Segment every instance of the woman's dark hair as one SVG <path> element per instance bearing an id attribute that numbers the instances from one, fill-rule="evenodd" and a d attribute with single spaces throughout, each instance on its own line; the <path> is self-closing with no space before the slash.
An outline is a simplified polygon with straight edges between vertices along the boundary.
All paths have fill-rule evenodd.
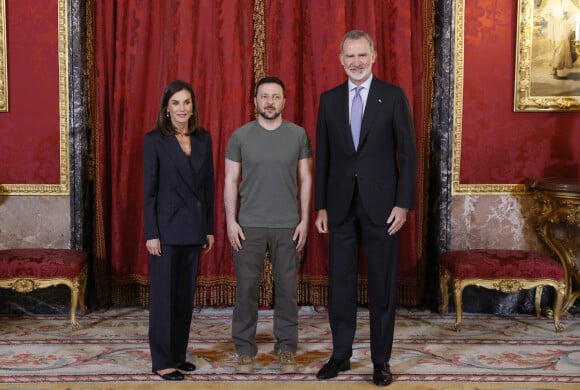
<path id="1" fill-rule="evenodd" d="M 174 94 L 183 90 L 187 91 L 190 93 L 192 101 L 192 114 L 188 121 L 188 127 L 187 134 L 196 135 L 202 130 L 199 118 L 194 91 L 188 83 L 180 80 L 176 80 L 168 84 L 162 95 L 156 126 L 160 130 L 162 134 L 168 136 L 175 135 L 177 132 L 173 126 L 170 117 L 167 116 L 169 100 Z"/>

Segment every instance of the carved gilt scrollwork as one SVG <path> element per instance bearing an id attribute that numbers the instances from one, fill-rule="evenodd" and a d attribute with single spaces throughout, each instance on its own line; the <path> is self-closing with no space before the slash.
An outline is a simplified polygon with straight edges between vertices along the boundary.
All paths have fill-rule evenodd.
<path id="1" fill-rule="evenodd" d="M 555 330 L 560 331 L 564 329 L 563 325 L 560 321 L 561 313 L 563 313 L 563 304 L 565 296 L 567 284 L 565 280 L 556 280 L 549 278 L 544 278 L 540 279 L 534 278 L 487 279 L 476 278 L 462 279 L 455 279 L 444 266 L 440 266 L 440 289 L 442 296 L 442 303 L 440 307 L 440 314 L 442 315 L 446 312 L 448 301 L 448 288 L 447 283 L 452 284 L 453 296 L 456 312 L 456 321 L 454 325 L 454 331 L 460 331 L 463 316 L 462 301 L 462 296 L 464 288 L 468 286 L 474 286 L 497 290 L 507 293 L 511 293 L 522 290 L 536 289 L 535 307 L 538 317 L 541 313 L 541 301 L 542 289 L 546 286 L 551 286 L 556 294 L 553 310 L 545 309 L 543 313 L 548 313 L 554 321 Z"/>
<path id="2" fill-rule="evenodd" d="M 560 206 L 566 210 L 565 215 L 565 219 L 567 223 L 571 225 L 580 226 L 580 204 L 576 201 L 563 200 L 562 202 L 562 206 Z"/>
<path id="3" fill-rule="evenodd" d="M 495 283 L 493 283 L 493 288 L 500 291 L 504 293 L 510 293 L 522 290 L 524 288 L 522 283 L 518 280 L 512 279 L 507 279 L 505 280 L 501 280 Z"/>
<path id="4" fill-rule="evenodd" d="M 538 181 L 531 186 L 533 197 L 537 202 L 537 206 L 532 207 L 531 211 L 535 214 L 535 227 L 538 234 L 560 261 L 564 268 L 566 280 L 566 291 L 563 312 L 567 312 L 580 295 L 580 291 L 573 291 L 573 281 L 580 282 L 580 268 L 571 243 L 567 242 L 566 238 L 559 238 L 555 232 L 555 227 L 559 225 L 568 226 L 573 229 L 580 229 L 580 183 L 570 179 L 565 179 L 549 178 Z"/>
<path id="5" fill-rule="evenodd" d="M 21 293 L 28 293 L 40 287 L 39 283 L 33 279 L 23 278 L 25 279 L 17 279 L 11 284 L 10 288 L 15 291 Z"/>

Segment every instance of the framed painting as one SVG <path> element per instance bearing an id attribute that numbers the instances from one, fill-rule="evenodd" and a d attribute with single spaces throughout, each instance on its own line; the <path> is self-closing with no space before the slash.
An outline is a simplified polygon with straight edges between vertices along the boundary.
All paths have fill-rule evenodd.
<path id="1" fill-rule="evenodd" d="M 532 111 L 536 112 L 555 111 L 580 111 L 580 0 L 518 0 L 518 11 L 515 64 L 514 103 L 514 112 Z"/>
<path id="2" fill-rule="evenodd" d="M 7 65 L 7 60 L 6 29 L 6 19 L 5 0 L 0 0 L 0 112 L 8 112 L 8 88 Z"/>

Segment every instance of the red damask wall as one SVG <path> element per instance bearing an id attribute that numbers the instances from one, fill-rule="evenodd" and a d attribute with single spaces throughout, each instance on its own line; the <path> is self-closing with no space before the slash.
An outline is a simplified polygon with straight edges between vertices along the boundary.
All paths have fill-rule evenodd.
<path id="1" fill-rule="evenodd" d="M 553 176 L 580 177 L 580 113 L 513 113 L 513 98 L 517 12 L 517 1 L 489 0 L 465 1 L 464 62 L 464 89 L 460 183 L 465 184 L 516 184 L 530 177 Z M 58 17 L 57 0 L 6 0 L 7 58 L 9 113 L 0 113 L 0 184 L 46 184 L 59 183 L 59 96 L 58 73 Z"/>
<path id="2" fill-rule="evenodd" d="M 0 184 L 60 184 L 59 103 L 58 23 L 58 0 L 6 0 L 6 33 L 9 112 L 0 112 Z"/>
<path id="3" fill-rule="evenodd" d="M 580 177 L 580 113 L 574 112 L 543 113 L 531 112 L 513 112 L 517 11 L 517 1 L 493 0 L 465 0 L 464 58 L 464 87 L 460 184 L 511 184 L 522 183 L 525 179 L 548 176 Z M 575 65 L 576 75 L 580 74 L 580 60 Z"/>

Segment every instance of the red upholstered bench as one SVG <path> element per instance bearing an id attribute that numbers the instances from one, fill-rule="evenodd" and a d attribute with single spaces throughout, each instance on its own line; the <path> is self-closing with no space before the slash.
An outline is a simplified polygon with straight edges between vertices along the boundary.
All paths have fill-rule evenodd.
<path id="1" fill-rule="evenodd" d="M 81 311 L 85 315 L 86 309 L 84 298 L 86 288 L 87 272 L 87 254 L 81 251 L 69 249 L 9 249 L 0 251 L 0 288 L 9 288 L 21 293 L 26 293 L 34 290 L 63 284 L 69 287 L 71 291 L 70 321 L 73 330 L 79 327 L 76 317 L 77 304 L 80 304 Z"/>
<path id="2" fill-rule="evenodd" d="M 462 293 L 464 288 L 471 285 L 498 290 L 506 293 L 510 293 L 526 289 L 536 288 L 535 299 L 536 316 L 540 315 L 540 300 L 543 286 L 550 286 L 554 288 L 556 294 L 553 312 L 554 323 L 556 331 L 562 330 L 563 326 L 559 321 L 566 289 L 566 285 L 563 267 L 559 262 L 539 253 L 521 250 L 475 249 L 473 250 L 454 250 L 443 253 L 440 257 L 440 289 L 442 297 L 440 311 L 442 315 L 446 312 L 449 298 L 448 284 L 451 283 L 456 312 L 455 330 L 459 332 L 462 319 Z"/>

